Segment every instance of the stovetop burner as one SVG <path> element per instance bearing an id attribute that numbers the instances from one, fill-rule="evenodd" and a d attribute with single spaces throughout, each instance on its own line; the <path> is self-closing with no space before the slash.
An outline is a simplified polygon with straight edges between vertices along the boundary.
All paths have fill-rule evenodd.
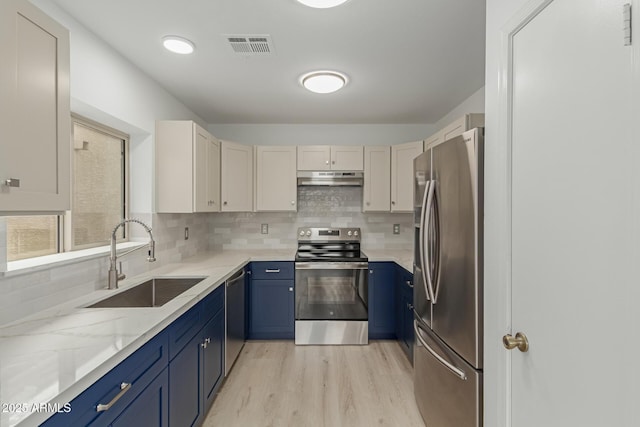
<path id="1" fill-rule="evenodd" d="M 320 262 L 324 261 L 339 262 L 350 262 L 359 261 L 366 262 L 367 258 L 360 252 L 360 241 L 361 233 L 359 228 L 298 228 L 298 249 L 295 260 L 297 262 Z"/>

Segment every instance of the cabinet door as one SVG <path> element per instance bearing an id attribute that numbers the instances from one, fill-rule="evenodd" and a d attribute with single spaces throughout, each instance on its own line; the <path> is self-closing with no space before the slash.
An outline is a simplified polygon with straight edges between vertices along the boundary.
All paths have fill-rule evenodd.
<path id="1" fill-rule="evenodd" d="M 466 115 L 453 122 L 447 126 L 441 131 L 442 133 L 443 141 L 445 141 L 460 135 L 467 130 L 467 117 Z"/>
<path id="2" fill-rule="evenodd" d="M 249 212 L 253 210 L 253 147 L 226 141 L 221 141 L 221 188 L 222 204 L 221 211 L 226 212 Z"/>
<path id="3" fill-rule="evenodd" d="M 331 147 L 322 145 L 322 146 L 313 145 L 315 146 L 297 146 L 297 170 L 304 170 L 315 171 L 320 170 L 327 170 L 331 169 Z"/>
<path id="4" fill-rule="evenodd" d="M 250 338 L 255 339 L 290 339 L 294 338 L 294 284 L 292 280 L 252 280 L 251 287 L 251 299 Z"/>
<path id="5" fill-rule="evenodd" d="M 396 295 L 397 299 L 397 305 L 398 309 L 396 317 L 396 328 L 398 341 L 401 347 L 410 361 L 413 362 L 413 350 L 415 335 L 413 328 L 413 321 L 414 317 L 413 308 L 413 275 L 401 267 L 398 267 L 398 271 L 396 287 L 397 291 Z"/>
<path id="6" fill-rule="evenodd" d="M 443 135 L 444 135 L 442 131 L 440 131 L 428 138 L 424 141 L 424 147 L 425 151 L 439 144 L 444 141 Z"/>
<path id="7" fill-rule="evenodd" d="M 201 363 L 203 339 L 199 332 L 191 340 L 173 360 L 169 363 L 169 423 L 173 426 L 191 426 L 196 425 L 200 421 L 203 414 L 203 400 L 202 392 L 203 390 L 201 372 Z"/>
<path id="8" fill-rule="evenodd" d="M 364 167 L 363 146 L 331 146 L 330 150 L 331 156 L 331 169 L 334 170 L 357 171 L 362 171 Z"/>
<path id="9" fill-rule="evenodd" d="M 413 160 L 423 152 L 423 141 L 416 141 L 392 146 L 391 181 L 391 212 L 411 212 L 413 209 Z"/>
<path id="10" fill-rule="evenodd" d="M 368 146 L 364 148 L 364 176 L 363 199 L 363 212 L 378 211 L 390 211 L 391 185 L 391 173 L 390 146 Z"/>
<path id="11" fill-rule="evenodd" d="M 257 146 L 256 151 L 257 160 L 256 169 L 256 173 L 257 211 L 297 211 L 297 203 L 296 164 L 297 151 L 295 146 Z"/>
<path id="12" fill-rule="evenodd" d="M 220 195 L 220 168 L 221 164 L 220 153 L 220 143 L 212 136 L 208 142 L 206 156 L 207 160 L 206 177 L 207 189 L 206 193 L 207 197 L 207 203 L 208 211 L 213 212 L 217 212 L 221 210 Z"/>
<path id="13" fill-rule="evenodd" d="M 220 188 L 220 150 L 218 141 L 204 129 L 195 123 L 193 125 L 194 151 L 193 163 L 194 167 L 193 179 L 194 191 L 194 212 L 214 212 L 220 210 L 219 196 Z"/>
<path id="14" fill-rule="evenodd" d="M 204 145 L 194 143 L 194 133 L 195 125 L 192 121 L 180 120 L 156 121 L 155 134 L 155 154 L 156 164 L 155 168 L 156 202 L 156 210 L 160 213 L 192 213 L 195 207 L 194 199 L 195 193 L 194 185 L 196 180 L 201 182 L 203 178 L 195 176 L 194 167 L 202 170 L 201 164 L 196 164 L 195 159 L 202 160 L 203 155 L 194 153 L 194 149 L 203 150 Z"/>
<path id="15" fill-rule="evenodd" d="M 168 369 L 165 368 L 159 376 L 154 379 L 128 407 L 115 419 L 111 425 L 113 427 L 147 426 L 160 427 L 169 426 L 169 421 L 168 396 L 169 392 Z"/>
<path id="16" fill-rule="evenodd" d="M 202 332 L 206 345 L 203 348 L 203 352 L 202 381 L 204 389 L 203 395 L 204 401 L 204 408 L 203 412 L 206 413 L 208 409 L 213 402 L 224 375 L 224 366 L 223 362 L 224 352 L 225 330 L 225 313 L 223 309 L 212 319 L 205 326 Z"/>
<path id="17" fill-rule="evenodd" d="M 31 211 L 63 211 L 70 209 L 70 160 L 71 130 L 69 84 L 69 34 L 67 30 L 27 1 L 3 0 L 0 4 L 0 32 L 2 65 L 0 71 L 0 212 Z"/>
<path id="18" fill-rule="evenodd" d="M 369 264 L 369 300 L 368 305 L 369 313 L 369 339 L 380 339 L 395 338 L 395 312 L 394 308 L 395 304 L 395 295 L 394 291 L 395 283 L 395 263 L 375 262 Z"/>

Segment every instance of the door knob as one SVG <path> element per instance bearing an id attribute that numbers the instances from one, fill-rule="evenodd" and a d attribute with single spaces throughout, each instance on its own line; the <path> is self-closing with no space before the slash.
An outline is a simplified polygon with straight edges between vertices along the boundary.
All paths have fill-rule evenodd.
<path id="1" fill-rule="evenodd" d="M 529 348 L 528 340 L 525 334 L 518 332 L 515 337 L 509 334 L 503 335 L 503 344 L 506 349 L 511 350 L 517 347 L 521 352 L 527 352 Z"/>

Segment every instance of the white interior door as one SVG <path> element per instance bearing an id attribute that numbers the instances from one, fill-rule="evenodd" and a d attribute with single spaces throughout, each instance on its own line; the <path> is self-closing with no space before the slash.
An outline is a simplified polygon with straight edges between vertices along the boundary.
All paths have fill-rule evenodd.
<path id="1" fill-rule="evenodd" d="M 639 162 L 633 109 L 639 100 L 633 99 L 634 73 L 632 66 L 633 47 L 623 45 L 623 0 L 552 0 L 536 14 L 512 36 L 511 112 L 511 333 L 522 332 L 529 338 L 529 352 L 511 351 L 507 357 L 511 388 L 510 425 L 516 427 L 565 426 L 637 426 L 638 382 L 637 354 L 639 350 L 636 307 L 640 299 L 640 280 L 637 269 L 640 240 L 638 200 L 633 200 L 640 186 L 637 169 Z"/>

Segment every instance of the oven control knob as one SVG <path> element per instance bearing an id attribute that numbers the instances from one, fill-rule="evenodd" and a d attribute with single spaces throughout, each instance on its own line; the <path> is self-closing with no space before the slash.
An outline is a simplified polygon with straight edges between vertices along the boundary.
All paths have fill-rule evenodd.
<path id="1" fill-rule="evenodd" d="M 357 237 L 359 233 L 358 232 L 356 229 L 353 233 L 354 236 Z"/>
<path id="2" fill-rule="evenodd" d="M 309 230 L 306 231 L 306 236 L 311 236 L 311 231 Z"/>
<path id="3" fill-rule="evenodd" d="M 347 234 L 349 237 L 352 236 L 352 232 L 350 229 Z"/>
<path id="4" fill-rule="evenodd" d="M 301 230 L 299 234 L 300 236 L 304 236 L 305 234 L 304 230 Z"/>

